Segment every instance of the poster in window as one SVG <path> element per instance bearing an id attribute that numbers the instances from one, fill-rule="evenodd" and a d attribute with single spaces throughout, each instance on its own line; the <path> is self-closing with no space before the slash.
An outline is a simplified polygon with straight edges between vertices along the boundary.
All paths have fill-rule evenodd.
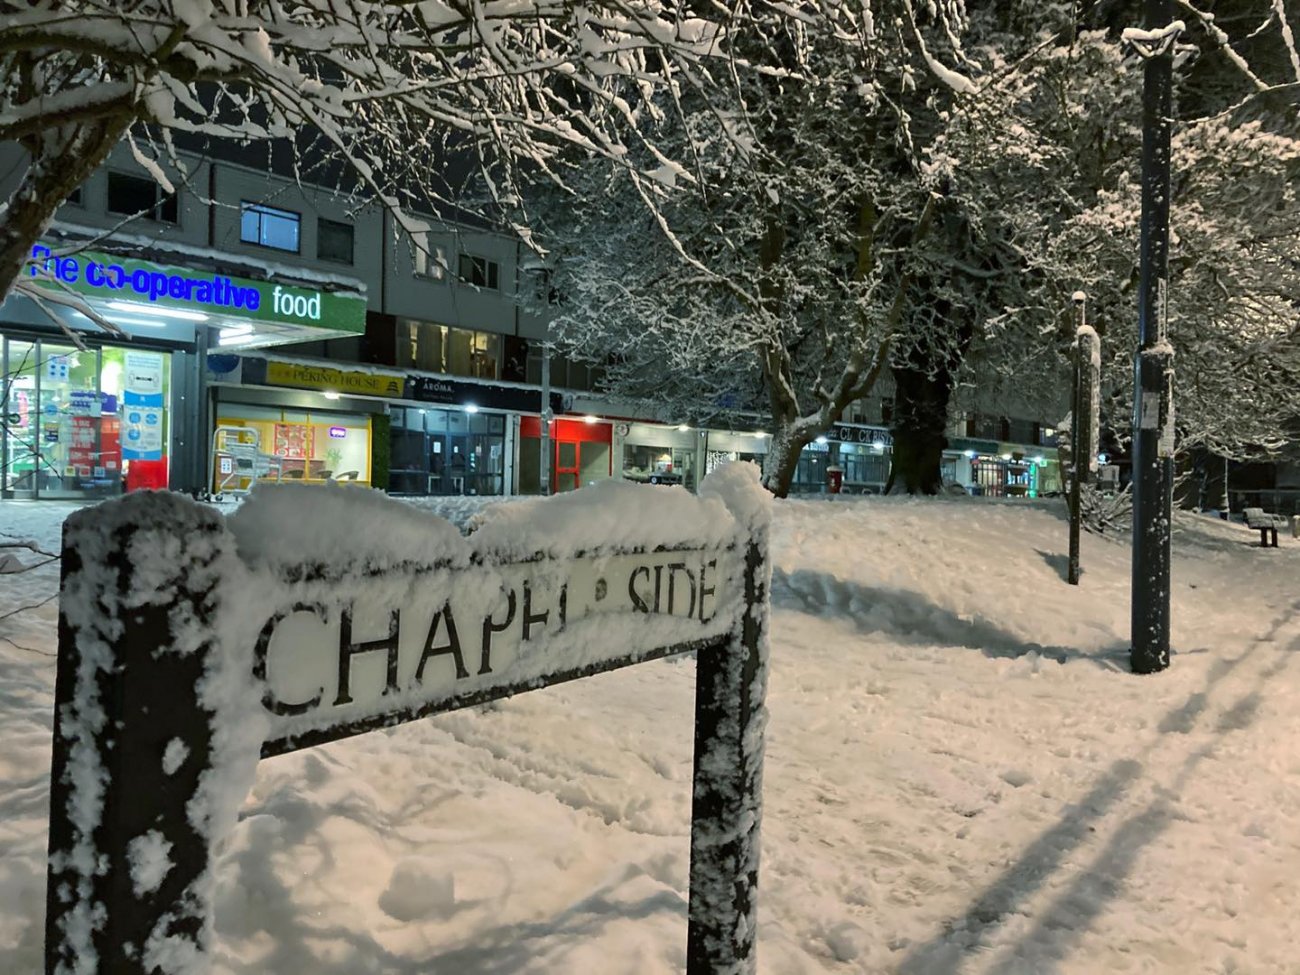
<path id="1" fill-rule="evenodd" d="M 75 415 L 71 417 L 70 442 L 68 450 L 68 463 L 75 468 L 78 477 L 87 478 L 91 477 L 93 469 L 99 465 L 98 461 L 97 438 L 98 418 L 82 415 Z"/>
<path id="2" fill-rule="evenodd" d="M 313 451 L 313 432 L 310 426 L 303 424 L 275 424 L 275 454 L 286 459 L 305 460 L 311 458 Z"/>
<path id="3" fill-rule="evenodd" d="M 121 455 L 123 460 L 162 460 L 165 454 L 163 435 L 164 420 L 163 353 L 128 351 L 125 356 L 123 411 L 121 438 Z"/>

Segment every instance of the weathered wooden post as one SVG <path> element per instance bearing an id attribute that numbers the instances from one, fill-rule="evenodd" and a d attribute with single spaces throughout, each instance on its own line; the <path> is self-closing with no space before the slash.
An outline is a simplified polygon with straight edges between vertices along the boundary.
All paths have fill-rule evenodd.
<path id="1" fill-rule="evenodd" d="M 738 626 L 726 642 L 700 650 L 697 657 L 695 737 L 687 975 L 717 975 L 734 972 L 742 975 L 756 971 L 757 890 L 767 658 L 767 591 L 770 573 L 765 539 L 747 546 L 744 573 L 744 611 Z"/>
<path id="2" fill-rule="evenodd" d="M 46 931 L 46 975 L 153 975 L 162 959 L 204 952 L 211 928 L 204 891 L 211 854 L 206 828 L 210 821 L 201 799 L 205 773 L 213 764 L 214 711 L 199 688 L 213 677 L 214 632 L 210 625 L 211 604 L 229 548 L 221 516 L 170 495 L 148 493 L 73 514 L 64 527 L 52 769 Z"/>
<path id="3" fill-rule="evenodd" d="M 1099 429 L 1100 342 L 1096 331 L 1086 323 L 1086 293 L 1077 290 L 1072 297 L 1078 313 L 1075 354 L 1072 418 L 1069 557 L 1068 583 L 1078 586 L 1080 575 L 1080 541 L 1082 518 L 1082 486 L 1092 483 L 1096 472 Z"/>

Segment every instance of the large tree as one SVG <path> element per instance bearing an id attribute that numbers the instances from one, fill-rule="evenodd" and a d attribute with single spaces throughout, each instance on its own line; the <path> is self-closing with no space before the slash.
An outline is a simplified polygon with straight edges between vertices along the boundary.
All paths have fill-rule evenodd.
<path id="1" fill-rule="evenodd" d="M 666 241 L 628 208 L 625 183 L 615 180 L 593 187 L 570 211 L 573 245 L 561 262 L 560 338 L 598 358 L 614 348 L 611 390 L 655 399 L 677 389 L 684 403 L 765 406 L 774 432 L 763 479 L 778 495 L 787 491 L 799 451 L 888 368 L 894 379 L 894 490 L 937 491 L 953 389 L 962 383 L 1015 389 L 1015 398 L 1055 411 L 1068 369 L 1071 292 L 1088 289 L 1094 312 L 1130 330 L 1137 257 L 1140 59 L 1120 36 L 1139 17 L 1138 3 L 1098 4 L 1081 25 L 1072 4 L 1012 1 L 965 10 L 950 3 L 920 17 L 909 4 L 871 6 L 878 19 L 857 31 L 837 21 L 838 6 L 798 25 L 778 48 L 788 62 L 784 75 L 739 79 L 735 101 L 724 112 L 685 105 L 667 123 L 680 139 L 703 132 L 693 169 L 664 168 L 661 179 L 692 186 L 658 214 Z M 1185 127 L 1178 142 L 1206 178 L 1176 183 L 1175 218 L 1197 211 L 1202 240 L 1202 257 L 1174 263 L 1189 308 L 1200 313 L 1202 364 L 1198 386 L 1207 392 L 1185 414 L 1187 431 L 1227 401 L 1221 393 L 1251 361 L 1274 361 L 1245 385 L 1277 388 L 1291 379 L 1280 348 L 1287 343 L 1284 238 L 1254 275 L 1244 273 L 1263 241 L 1241 239 L 1235 229 L 1261 221 L 1235 212 L 1213 172 L 1259 181 L 1256 206 L 1285 184 L 1289 171 L 1278 128 L 1241 129 L 1232 154 L 1211 147 L 1214 123 Z M 1181 76 L 1225 126 L 1250 121 L 1300 71 L 1281 2 L 1242 0 L 1236 6 L 1262 17 L 1200 16 L 1190 2 Z M 1238 295 L 1218 309 L 1199 284 L 1231 251 Z M 1244 422 L 1218 423 L 1256 440 L 1288 406 Z M 720 136 L 734 129 L 750 134 L 750 145 Z M 1106 348 L 1128 350 L 1115 328 Z M 1122 412 L 1127 393 L 1120 391 L 1111 408 Z M 1126 386 L 1129 369 L 1110 370 Z M 761 388 L 766 404 L 745 395 Z"/>
<path id="2" fill-rule="evenodd" d="M 609 365 L 610 391 L 653 401 L 680 391 L 679 417 L 702 417 L 729 407 L 762 411 L 772 432 L 763 472 L 764 485 L 780 496 L 788 492 L 801 449 L 832 424 L 848 404 L 866 394 L 887 367 L 901 337 L 946 327 L 916 301 L 952 276 L 954 267 L 929 241 L 962 232 L 944 181 L 928 172 L 923 146 L 938 127 L 918 122 L 911 108 L 973 90 L 972 82 L 955 68 L 964 64 L 957 38 L 965 19 L 961 3 L 930 4 L 918 11 L 906 0 L 861 7 L 832 3 L 805 8 L 805 16 L 759 24 L 762 43 L 774 52 L 773 62 L 737 70 L 729 99 L 677 101 L 656 130 L 656 139 L 692 165 L 660 167 L 659 185 L 633 185 L 624 173 L 595 172 L 575 198 L 550 207 L 547 224 L 556 253 L 557 333 L 563 345 L 597 359 L 616 353 Z M 652 218 L 642 217 L 641 197 L 657 192 L 662 200 Z"/>
<path id="3" fill-rule="evenodd" d="M 1242 53 L 1215 52 L 1214 37 L 1190 33 L 1204 48 L 1185 48 L 1179 69 L 1179 124 L 1173 140 L 1174 178 L 1171 205 L 1171 250 L 1166 308 L 1178 375 L 1176 424 L 1180 451 L 1205 449 L 1236 458 L 1265 455 L 1281 446 L 1300 407 L 1300 211 L 1296 190 L 1300 168 L 1300 124 L 1293 93 L 1283 86 L 1291 70 L 1286 34 L 1262 16 L 1250 22 L 1227 16 L 1215 23 L 1254 36 L 1241 50 L 1250 55 L 1250 76 L 1243 75 Z M 1103 334 L 1106 421 L 1120 447 L 1126 443 L 1132 412 L 1132 357 L 1136 344 L 1139 223 L 1140 59 L 1117 41 L 1122 20 L 1111 11 L 1112 23 L 1044 44 L 1020 70 L 1017 115 L 1024 119 L 1037 153 L 987 185 L 1003 203 L 1019 246 L 1024 289 L 1018 303 L 985 324 L 966 370 L 987 386 L 1002 384 L 1053 417 L 1069 409 L 1064 386 L 1075 327 L 1070 294 L 1086 291 L 1090 316 Z"/>

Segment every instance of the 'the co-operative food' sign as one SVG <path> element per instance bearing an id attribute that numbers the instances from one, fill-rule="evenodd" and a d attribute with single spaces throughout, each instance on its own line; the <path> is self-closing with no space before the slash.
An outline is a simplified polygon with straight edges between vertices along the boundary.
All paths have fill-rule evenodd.
<path id="1" fill-rule="evenodd" d="M 333 293 L 235 277 L 207 271 L 169 266 L 84 250 L 67 256 L 55 254 L 49 246 L 39 243 L 33 246 L 29 267 L 30 276 L 42 279 L 50 288 L 65 288 L 93 298 L 128 301 L 197 310 L 255 320 L 294 323 L 353 333 L 364 333 L 366 303 L 363 296 L 351 293 Z"/>

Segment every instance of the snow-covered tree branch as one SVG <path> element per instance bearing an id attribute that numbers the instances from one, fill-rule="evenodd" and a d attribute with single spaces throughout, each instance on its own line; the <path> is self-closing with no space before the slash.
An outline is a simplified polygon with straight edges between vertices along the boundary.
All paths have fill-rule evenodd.
<path id="1" fill-rule="evenodd" d="M 640 143 L 651 95 L 674 98 L 687 89 L 708 84 L 715 65 L 726 66 L 726 30 L 739 15 L 721 8 L 701 7 L 703 15 L 657 0 L 601 0 L 577 4 L 558 0 L 469 0 L 463 3 L 350 0 L 136 0 L 74 0 L 51 4 L 0 0 L 0 141 L 17 141 L 27 150 L 28 168 L 0 212 L 0 296 L 12 291 L 34 242 L 47 228 L 56 208 L 128 136 L 136 158 L 167 191 L 188 175 L 176 141 L 213 139 L 322 145 L 353 174 L 352 188 L 391 207 L 401 223 L 407 202 L 437 203 L 449 191 L 430 175 L 452 158 L 476 160 L 489 192 L 508 214 L 517 213 L 519 174 L 555 179 L 559 159 L 572 152 L 618 160 Z"/>

